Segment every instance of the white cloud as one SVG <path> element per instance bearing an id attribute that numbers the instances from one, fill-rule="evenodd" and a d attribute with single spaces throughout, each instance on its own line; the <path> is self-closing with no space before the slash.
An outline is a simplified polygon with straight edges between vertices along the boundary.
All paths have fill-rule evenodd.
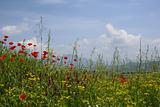
<path id="1" fill-rule="evenodd" d="M 11 35 L 16 34 L 20 34 L 24 32 L 29 30 L 29 28 L 28 24 L 24 23 L 19 24 L 21 25 L 9 25 L 5 26 L 0 29 L 0 32 L 2 32 L 2 34 L 6 34 Z"/>
<path id="2" fill-rule="evenodd" d="M 128 45 L 136 42 L 139 41 L 139 40 L 141 36 L 137 35 L 139 36 L 135 35 L 126 33 L 128 32 L 123 29 L 119 29 L 121 30 L 114 28 L 111 24 L 107 24 L 106 27 L 108 31 L 111 35 L 113 38 L 114 39 L 116 39 L 122 42 L 127 43 L 128 43 Z"/>
<path id="3" fill-rule="evenodd" d="M 17 26 L 6 26 L 2 28 L 1 29 L 1 33 L 2 31 L 5 35 L 5 33 L 10 34 L 14 34 L 21 33 L 21 31 L 17 29 Z"/>

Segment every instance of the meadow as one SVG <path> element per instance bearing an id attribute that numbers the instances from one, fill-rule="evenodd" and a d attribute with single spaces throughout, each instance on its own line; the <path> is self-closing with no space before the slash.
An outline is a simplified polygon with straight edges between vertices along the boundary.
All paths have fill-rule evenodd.
<path id="1" fill-rule="evenodd" d="M 133 72 L 124 72 L 124 67 L 118 67 L 120 66 L 115 64 L 118 60 L 116 56 L 114 61 L 115 63 L 111 66 L 106 66 L 104 62 L 102 57 L 99 57 L 95 63 L 90 58 L 89 63 L 86 67 L 82 63 L 81 58 L 76 55 L 76 48 L 73 48 L 73 54 L 71 59 L 67 56 L 57 56 L 54 52 L 49 49 L 38 51 L 36 51 L 36 45 L 31 43 L 25 43 L 25 40 L 21 43 L 9 41 L 10 36 L 6 36 L 1 37 L 0 44 L 0 107 L 160 107 L 160 73 L 159 68 L 160 66 L 158 61 L 150 62 L 150 69 L 143 69 L 141 66 L 145 63 L 141 63 L 142 59 L 140 57 L 140 62 L 138 63 L 137 70 Z M 26 47 L 33 47 L 33 50 L 30 49 Z"/>

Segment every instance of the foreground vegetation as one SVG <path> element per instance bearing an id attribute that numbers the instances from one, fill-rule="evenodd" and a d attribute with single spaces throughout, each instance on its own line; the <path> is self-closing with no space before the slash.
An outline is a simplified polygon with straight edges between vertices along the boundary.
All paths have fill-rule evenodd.
<path id="1" fill-rule="evenodd" d="M 66 56 L 56 56 L 53 52 L 47 51 L 43 51 L 42 53 L 35 51 L 36 45 L 29 43 L 25 44 L 25 42 L 21 43 L 15 43 L 7 41 L 8 36 L 4 36 L 0 44 L 0 107 L 50 107 L 160 107 L 160 74 L 157 68 L 155 73 L 153 70 L 146 72 L 140 71 L 133 74 L 125 74 L 120 70 L 107 67 L 102 64 L 97 64 L 94 70 L 90 69 L 80 66 L 79 60 L 76 55 L 72 57 L 72 61 Z M 33 51 L 25 47 L 34 47 Z"/>

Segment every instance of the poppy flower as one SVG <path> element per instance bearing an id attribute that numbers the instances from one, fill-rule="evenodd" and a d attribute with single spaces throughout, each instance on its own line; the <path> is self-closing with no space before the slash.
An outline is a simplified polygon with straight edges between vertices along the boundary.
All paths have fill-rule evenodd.
<path id="1" fill-rule="evenodd" d="M 47 55 L 49 53 L 47 51 L 43 51 L 43 55 Z"/>
<path id="2" fill-rule="evenodd" d="M 54 58 L 57 56 L 53 55 L 51 56 Z"/>
<path id="3" fill-rule="evenodd" d="M 11 62 L 14 62 L 14 58 L 12 56 L 10 59 Z"/>
<path id="4" fill-rule="evenodd" d="M 57 60 L 52 60 L 52 63 L 55 63 L 56 61 Z"/>
<path id="5" fill-rule="evenodd" d="M 38 53 L 40 52 L 32 52 L 31 55 L 35 58 L 39 57 L 38 56 Z"/>
<path id="6" fill-rule="evenodd" d="M 26 46 L 23 45 L 21 46 L 22 50 L 25 50 Z"/>
<path id="7" fill-rule="evenodd" d="M 48 57 L 45 55 L 43 55 L 42 58 L 44 60 Z"/>
<path id="8" fill-rule="evenodd" d="M 6 39 L 9 37 L 6 35 L 3 37 Z"/>
<path id="9" fill-rule="evenodd" d="M 60 59 L 61 58 L 57 58 L 58 62 Z"/>
<path id="10" fill-rule="evenodd" d="M 70 66 L 74 66 L 74 64 L 70 64 Z"/>
<path id="11" fill-rule="evenodd" d="M 24 55 L 28 54 L 23 50 L 19 50 L 18 55 L 24 54 Z"/>
<path id="12" fill-rule="evenodd" d="M 16 47 L 17 46 L 14 46 L 10 47 L 10 50 L 14 50 Z"/>
<path id="13" fill-rule="evenodd" d="M 26 44 L 29 46 L 30 46 L 33 44 L 31 43 Z"/>
<path id="14" fill-rule="evenodd" d="M 25 100 L 27 96 L 25 94 L 21 94 L 20 96 L 19 94 L 19 99 L 21 100 Z"/>
<path id="15" fill-rule="evenodd" d="M 17 46 L 21 46 L 22 44 L 21 43 L 17 43 Z"/>
<path id="16" fill-rule="evenodd" d="M 123 84 L 127 82 L 127 78 L 122 75 L 119 77 L 119 81 L 122 85 Z"/>
<path id="17" fill-rule="evenodd" d="M 14 43 L 13 42 L 9 42 L 9 45 L 13 45 Z"/>
<path id="18" fill-rule="evenodd" d="M 18 62 L 24 62 L 26 61 L 22 58 L 18 60 L 20 61 Z"/>
<path id="19" fill-rule="evenodd" d="M 77 59 L 74 59 L 75 62 L 77 62 Z"/>
<path id="20" fill-rule="evenodd" d="M 64 59 L 67 60 L 69 58 L 66 56 L 64 56 Z"/>
<path id="21" fill-rule="evenodd" d="M 65 64 L 68 62 L 64 61 L 64 65 Z"/>
<path id="22" fill-rule="evenodd" d="M 70 64 L 70 70 L 73 70 L 74 68 L 74 64 Z"/>
<path id="23" fill-rule="evenodd" d="M 14 58 L 18 55 L 15 54 L 13 54 L 12 57 Z"/>
<path id="24" fill-rule="evenodd" d="M 9 54 L 5 54 L 1 56 L 0 55 L 0 60 L 4 60 L 8 55 Z"/>

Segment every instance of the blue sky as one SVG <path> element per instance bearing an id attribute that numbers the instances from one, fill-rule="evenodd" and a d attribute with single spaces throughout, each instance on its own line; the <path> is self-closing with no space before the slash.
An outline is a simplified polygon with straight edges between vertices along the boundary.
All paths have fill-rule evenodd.
<path id="1" fill-rule="evenodd" d="M 85 56 L 89 55 L 93 47 L 97 47 L 97 53 L 102 53 L 104 54 L 109 53 L 105 56 L 110 58 L 115 46 L 119 47 L 122 52 L 122 54 L 130 56 L 131 55 L 135 57 L 137 53 L 139 39 L 141 36 L 145 46 L 146 44 L 153 45 L 157 45 L 157 43 L 160 43 L 160 21 L 157 20 L 160 19 L 160 0 L 1 0 L 0 7 L 0 33 L 12 36 L 12 40 L 17 41 L 24 39 L 38 41 L 35 31 L 37 31 L 37 27 L 36 25 L 39 21 L 42 15 L 44 20 L 44 25 L 47 29 L 51 29 L 53 38 L 52 45 L 59 53 L 71 53 L 71 45 L 77 38 L 79 39 L 80 51 Z"/>

